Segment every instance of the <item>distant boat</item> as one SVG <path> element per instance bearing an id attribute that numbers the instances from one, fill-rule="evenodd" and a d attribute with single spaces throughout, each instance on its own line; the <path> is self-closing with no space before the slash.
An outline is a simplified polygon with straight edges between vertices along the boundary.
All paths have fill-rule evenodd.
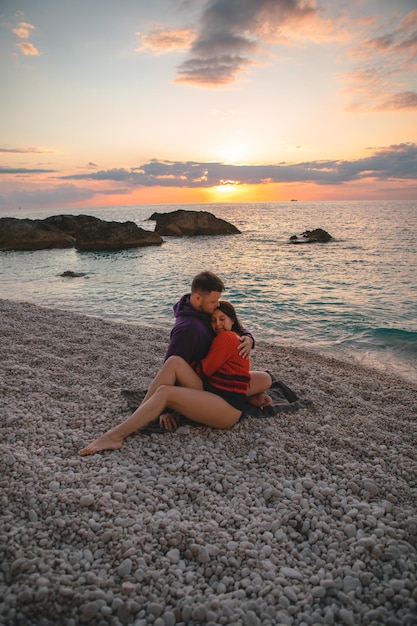
<path id="1" fill-rule="evenodd" d="M 295 199 L 291 199 L 291 202 L 296 202 L 299 200 Z"/>

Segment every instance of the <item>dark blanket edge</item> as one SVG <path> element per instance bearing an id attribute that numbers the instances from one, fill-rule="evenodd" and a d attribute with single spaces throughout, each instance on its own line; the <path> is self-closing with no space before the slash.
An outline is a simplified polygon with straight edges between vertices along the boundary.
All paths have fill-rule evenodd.
<path id="1" fill-rule="evenodd" d="M 265 392 L 272 397 L 272 404 L 262 408 L 246 403 L 245 409 L 240 419 L 253 418 L 271 418 L 285 412 L 294 412 L 307 407 L 311 406 L 312 402 L 306 399 L 302 399 L 284 383 L 278 380 L 271 373 L 272 383 L 270 389 Z M 126 400 L 130 409 L 134 411 L 140 405 L 146 392 L 141 390 L 132 391 L 128 390 L 122 390 L 121 393 Z M 145 428 L 140 431 L 143 433 L 165 433 L 170 432 L 163 428 L 159 424 L 159 418 L 153 421 Z M 186 425 L 205 426 L 181 416 L 178 422 L 178 428 Z"/>

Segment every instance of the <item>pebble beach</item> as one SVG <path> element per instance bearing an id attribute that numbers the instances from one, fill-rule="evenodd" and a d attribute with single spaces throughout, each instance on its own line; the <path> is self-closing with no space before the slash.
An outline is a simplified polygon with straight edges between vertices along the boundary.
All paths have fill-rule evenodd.
<path id="1" fill-rule="evenodd" d="M 1 437 L 0 442 L 0 623 L 6 626 L 26 625 L 157 626 L 192 625 L 281 626 L 340 625 L 411 626 L 417 623 L 417 388 L 411 383 L 387 374 L 306 351 L 268 344 L 257 336 L 252 367 L 270 371 L 303 398 L 311 400 L 311 406 L 271 418 L 244 418 L 229 432 L 185 425 L 172 434 L 132 434 L 119 450 L 81 458 L 78 450 L 130 413 L 121 390 L 145 390 L 162 363 L 168 340 L 167 329 L 122 323 L 27 303 L 0 300 Z"/>

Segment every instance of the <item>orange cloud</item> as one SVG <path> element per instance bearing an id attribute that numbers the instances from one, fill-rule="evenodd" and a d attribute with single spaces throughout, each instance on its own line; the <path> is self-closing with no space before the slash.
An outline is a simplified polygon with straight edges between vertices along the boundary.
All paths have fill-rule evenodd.
<path id="1" fill-rule="evenodd" d="M 343 41 L 347 41 L 350 37 L 343 18 L 336 20 L 323 17 L 320 9 L 312 6 L 295 6 L 294 11 L 285 16 L 283 14 L 279 21 L 275 19 L 271 20 L 259 25 L 258 32 L 259 37 L 264 41 L 289 45 L 294 41 L 303 42 L 307 41 L 322 44 L 326 42 Z"/>
<path id="2" fill-rule="evenodd" d="M 404 143 L 383 148 L 372 148 L 370 156 L 353 160 L 334 160 L 256 165 L 235 165 L 217 162 L 171 161 L 154 159 L 147 163 L 127 169 L 121 168 L 61 176 L 62 180 L 92 181 L 96 183 L 106 181 L 121 184 L 126 188 L 133 187 L 156 187 L 211 188 L 226 185 L 247 185 L 305 183 L 315 183 L 319 185 L 341 185 L 369 178 L 376 180 L 412 180 L 414 184 L 417 179 L 417 143 Z"/>
<path id="3" fill-rule="evenodd" d="M 187 28 L 182 29 L 168 30 L 157 29 L 148 34 L 136 33 L 139 37 L 142 45 L 135 49 L 136 52 L 141 52 L 149 50 L 156 54 L 163 54 L 180 50 L 189 49 L 195 38 L 193 31 Z"/>
<path id="4" fill-rule="evenodd" d="M 21 51 L 23 55 L 28 56 L 36 56 L 40 55 L 40 53 L 34 45 L 28 42 L 24 42 L 26 43 L 18 43 L 17 45 Z"/>
<path id="5" fill-rule="evenodd" d="M 35 26 L 25 22 L 20 22 L 16 28 L 12 29 L 12 32 L 20 38 L 25 39 L 29 37 L 32 30 L 35 30 Z"/>

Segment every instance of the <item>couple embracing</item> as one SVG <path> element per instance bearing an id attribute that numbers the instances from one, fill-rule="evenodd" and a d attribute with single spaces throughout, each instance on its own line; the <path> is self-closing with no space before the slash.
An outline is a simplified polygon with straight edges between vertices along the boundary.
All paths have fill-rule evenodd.
<path id="1" fill-rule="evenodd" d="M 170 430 L 176 427 L 176 412 L 194 421 L 216 428 L 226 429 L 232 427 L 242 415 L 246 401 L 261 407 L 270 403 L 271 399 L 265 392 L 271 386 L 271 377 L 267 372 L 251 371 L 249 357 L 254 341 L 250 333 L 243 328 L 232 305 L 219 299 L 225 288 L 222 280 L 211 272 L 205 271 L 194 277 L 191 287 L 191 293 L 184 295 L 174 307 L 175 319 L 164 364 L 152 382 L 141 404 L 131 416 L 96 439 L 80 451 L 80 455 L 88 455 L 105 450 L 119 449 L 126 437 L 135 431 L 145 427 L 159 416 L 161 425 Z"/>

